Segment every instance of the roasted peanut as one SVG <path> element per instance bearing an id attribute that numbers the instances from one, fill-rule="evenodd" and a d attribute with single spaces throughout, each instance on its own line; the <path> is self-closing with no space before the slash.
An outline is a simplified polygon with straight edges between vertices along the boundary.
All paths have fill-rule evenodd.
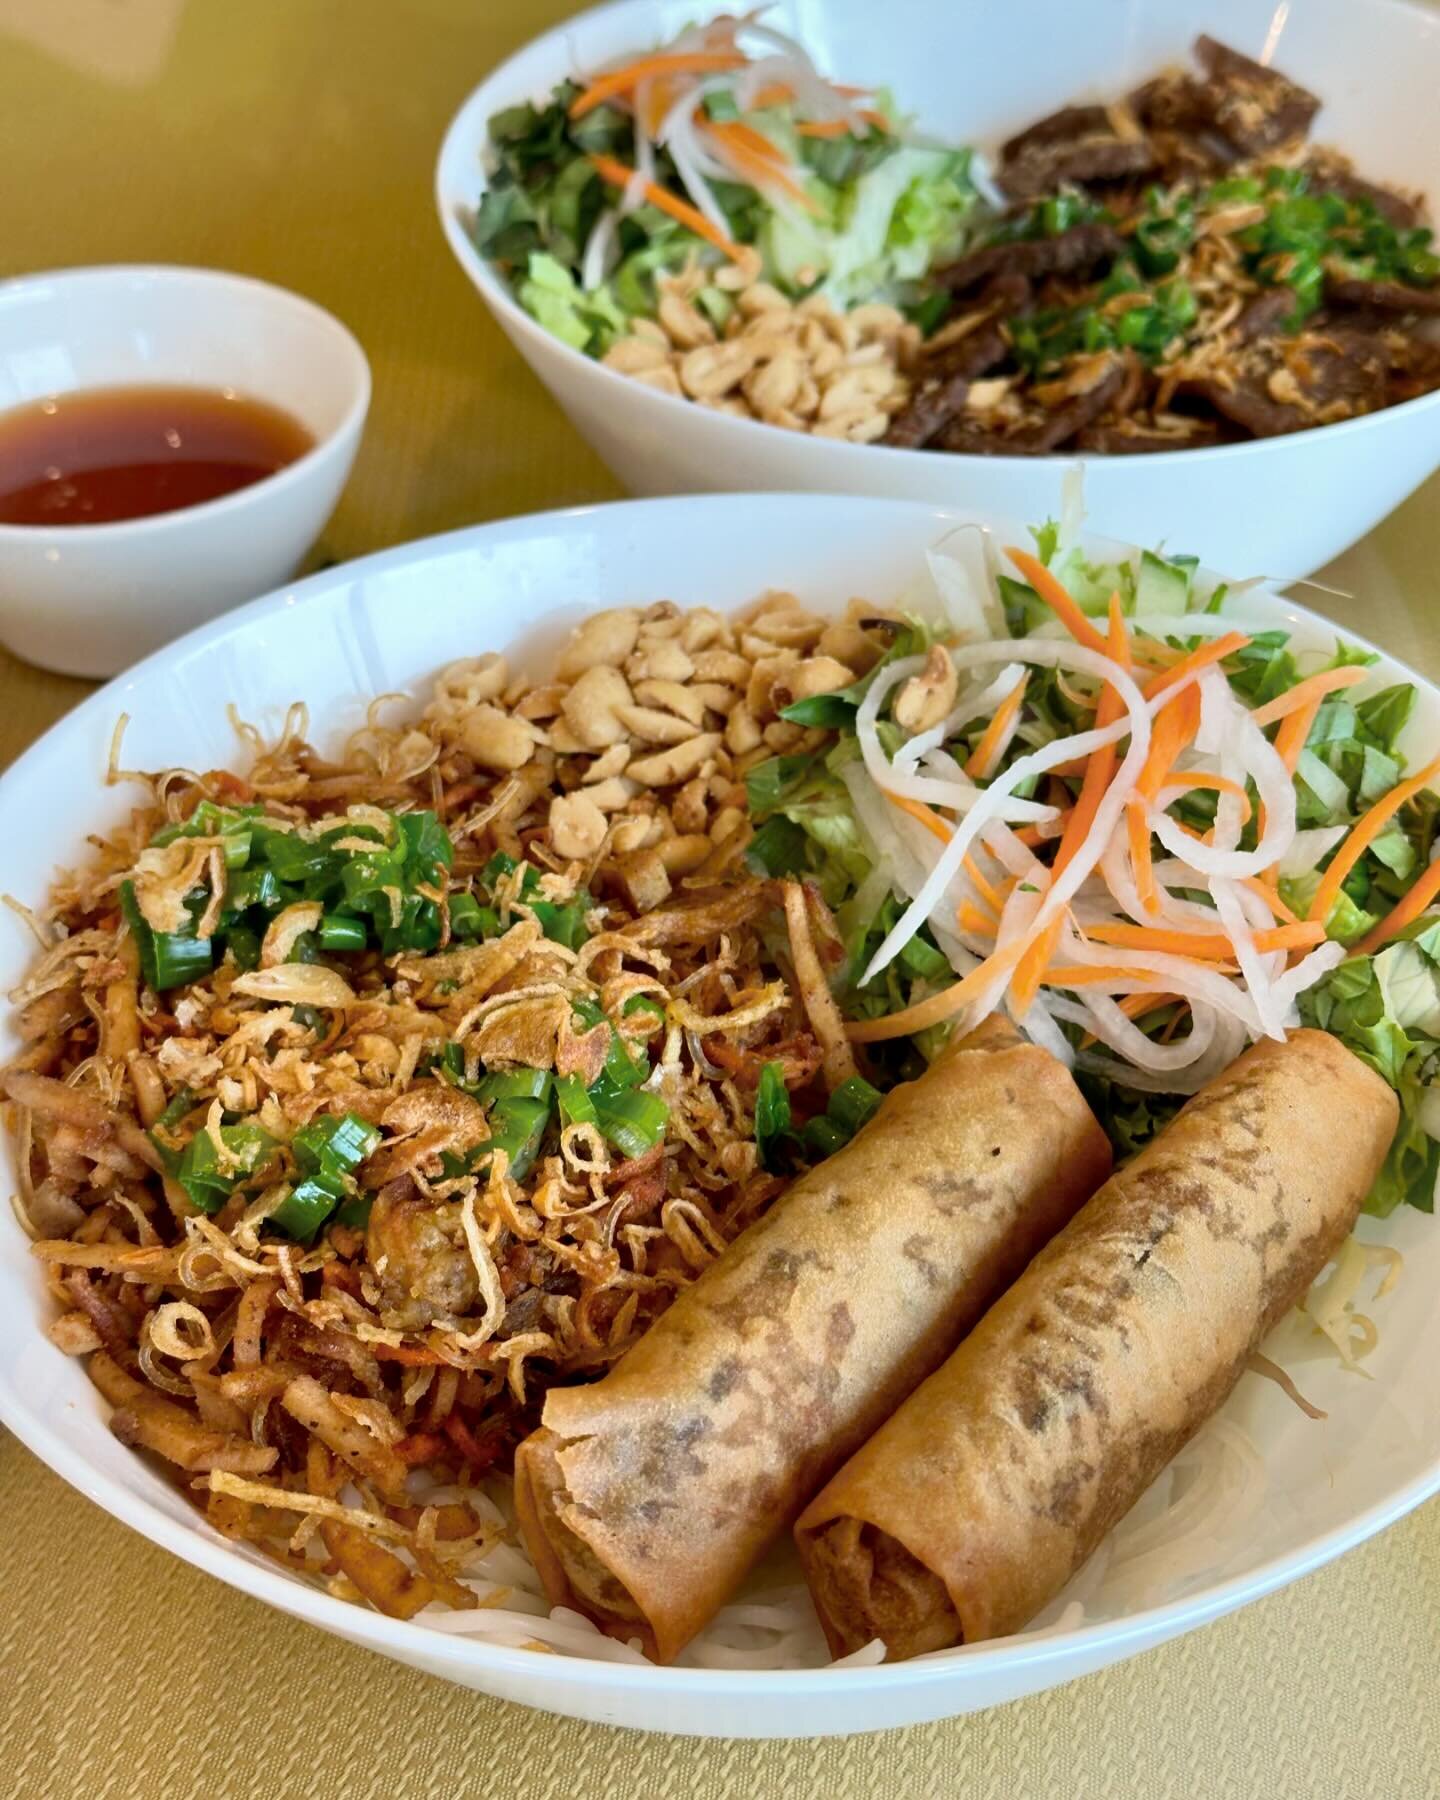
<path id="1" fill-rule="evenodd" d="M 605 816 L 591 795 L 581 789 L 569 794 L 556 796 L 551 802 L 548 821 L 551 844 L 557 855 L 572 861 L 583 861 L 596 854 L 603 845 L 608 827 Z"/>
<path id="2" fill-rule="evenodd" d="M 617 858 L 615 868 L 620 885 L 630 906 L 637 912 L 646 912 L 661 904 L 671 893 L 670 879 L 660 855 L 652 848 Z"/>
<path id="3" fill-rule="evenodd" d="M 642 645 L 627 661 L 626 672 L 632 682 L 655 680 L 679 683 L 687 682 L 694 673 L 694 661 L 682 646 L 671 638 L 646 644 L 642 630 Z"/>
<path id="4" fill-rule="evenodd" d="M 856 671 L 857 676 L 867 673 L 878 661 L 883 652 L 880 644 L 866 632 L 851 624 L 838 623 L 827 626 L 815 645 L 819 654 L 837 659 Z"/>
<path id="5" fill-rule="evenodd" d="M 705 702 L 678 681 L 665 679 L 648 679 L 638 683 L 634 690 L 636 700 L 647 706 L 661 708 L 675 714 L 698 728 L 703 722 Z"/>
<path id="6" fill-rule="evenodd" d="M 487 703 L 476 707 L 466 715 L 461 730 L 460 743 L 465 752 L 480 766 L 500 772 L 508 772 L 522 767 L 533 755 L 539 740 L 535 728 L 526 720 L 513 717 L 495 706 Z"/>
<path id="7" fill-rule="evenodd" d="M 580 743 L 587 748 L 599 750 L 615 744 L 626 736 L 627 728 L 619 716 L 619 709 L 632 704 L 631 690 L 623 675 L 617 667 L 599 663 L 587 668 L 565 695 L 562 705 L 564 719 Z"/>
<path id="8" fill-rule="evenodd" d="M 577 626 L 559 656 L 556 666 L 557 680 L 573 681 L 591 668 L 604 665 L 619 671 L 635 647 L 640 627 L 639 612 L 633 608 L 619 608 L 593 614 Z"/>
<path id="9" fill-rule="evenodd" d="M 728 715 L 724 733 L 724 744 L 734 755 L 741 755 L 760 745 L 763 740 L 760 726 L 746 704 L 742 702 L 736 705 Z"/>
<path id="10" fill-rule="evenodd" d="M 704 832 L 708 816 L 707 781 L 697 776 L 683 787 L 671 805 L 671 817 L 678 831 L 687 834 Z"/>
<path id="11" fill-rule="evenodd" d="M 786 671 L 771 686 L 771 701 L 778 711 L 799 701 L 849 686 L 855 679 L 854 673 L 843 664 L 828 656 L 816 656 L 805 659 Z"/>
<path id="12" fill-rule="evenodd" d="M 668 747 L 651 756 L 638 759 L 630 764 L 627 772 L 630 778 L 648 787 L 672 786 L 687 780 L 699 771 L 705 762 L 721 746 L 721 734 L 715 733 L 698 733 L 684 743 Z"/>
<path id="13" fill-rule="evenodd" d="M 637 791 L 635 785 L 621 776 L 613 776 L 580 789 L 602 813 L 618 811 L 625 807 Z"/>
<path id="14" fill-rule="evenodd" d="M 601 782 L 622 774 L 630 759 L 630 748 L 623 742 L 617 742 L 594 759 L 583 774 L 582 781 L 586 784 Z"/>
<path id="15" fill-rule="evenodd" d="M 686 351 L 715 343 L 715 332 L 707 318 L 673 290 L 662 294 L 657 310 L 658 321 L 673 345 L 678 349 Z"/>
<path id="16" fill-rule="evenodd" d="M 901 686 L 892 708 L 895 723 L 912 735 L 931 729 L 945 718 L 955 704 L 958 682 L 955 666 L 947 650 L 939 644 L 931 646 L 924 667 Z"/>
<path id="17" fill-rule="evenodd" d="M 694 735 L 695 726 L 687 720 L 670 713 L 639 705 L 621 703 L 614 708 L 614 715 L 633 737 L 647 743 L 662 745 L 676 745 L 684 742 Z"/>
<path id="18" fill-rule="evenodd" d="M 694 871 L 703 863 L 713 847 L 710 838 L 703 833 L 674 836 L 661 842 L 655 851 L 669 877 L 681 877 Z"/>

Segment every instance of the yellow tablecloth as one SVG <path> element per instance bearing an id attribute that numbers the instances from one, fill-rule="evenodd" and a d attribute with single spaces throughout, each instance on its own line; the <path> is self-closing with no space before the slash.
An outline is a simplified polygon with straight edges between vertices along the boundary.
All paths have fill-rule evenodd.
<path id="1" fill-rule="evenodd" d="M 19 1796 L 441 1796 L 835 1796 L 839 1800 L 923 1800 L 943 1794 L 1087 1797 L 1291 1795 L 1404 1800 L 1440 1789 L 1440 1506 L 1431 1506 L 1339 1564 L 1239 1615 L 1124 1666 L 988 1715 L 859 1740 L 767 1745 L 639 1737 L 525 1712 L 412 1674 L 274 1614 L 149 1547 L 70 1490 L 0 1431 L 0 1791 Z M 334 310 L 360 335 L 375 366 L 375 406 L 353 481 L 322 545 L 336 559 L 504 513 L 613 497 L 618 489 L 507 347 L 445 250 L 433 218 L 429 180 L 442 127 L 464 94 L 497 59 L 570 8 L 559 0 L 0 0 L 0 275 L 69 264 L 156 260 L 229 266 L 299 289 Z M 1440 671 L 1440 625 L 1432 609 L 1440 550 L 1440 483 L 1433 483 L 1331 572 L 1362 598 L 1318 603 L 1433 674 Z M 0 654 L 0 761 L 8 761 L 89 687 L 34 671 Z"/>

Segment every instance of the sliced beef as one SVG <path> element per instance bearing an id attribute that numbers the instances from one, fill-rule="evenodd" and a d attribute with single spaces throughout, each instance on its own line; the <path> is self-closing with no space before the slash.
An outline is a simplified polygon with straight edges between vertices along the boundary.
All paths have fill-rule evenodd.
<path id="1" fill-rule="evenodd" d="M 1199 86 L 1199 98 L 1211 124 L 1243 154 L 1256 155 L 1304 136 L 1321 103 L 1317 97 L 1274 70 L 1265 67 L 1204 34 L 1198 38 L 1193 50 L 1207 77 Z"/>
<path id="2" fill-rule="evenodd" d="M 1396 190 L 1366 181 L 1342 169 L 1327 168 L 1323 165 L 1310 173 L 1308 184 L 1311 191 L 1318 194 L 1333 194 L 1352 202 L 1367 203 L 1398 230 L 1412 229 L 1421 222 L 1421 209 L 1415 200 Z"/>
<path id="3" fill-rule="evenodd" d="M 1209 123 L 1209 112 L 1204 102 L 1199 85 L 1190 75 L 1180 70 L 1169 70 L 1145 83 L 1128 96 L 1128 105 L 1139 123 L 1147 129 L 1175 130 L 1187 132 L 1199 131 Z"/>
<path id="4" fill-rule="evenodd" d="M 973 251 L 936 273 L 936 279 L 955 292 L 965 291 L 992 277 L 1023 276 L 1028 278 L 1088 270 L 1120 253 L 1125 242 L 1114 228 L 1104 223 L 1079 224 L 1057 235 L 989 245 Z"/>
<path id="5" fill-rule="evenodd" d="M 1105 107 L 1097 104 L 1067 106 L 1038 120 L 1002 144 L 1001 160 L 1009 160 L 1035 146 L 1069 142 L 1081 137 L 1105 133 L 1110 127 Z"/>
<path id="6" fill-rule="evenodd" d="M 1440 286 L 1420 287 L 1393 281 L 1372 281 L 1327 275 L 1325 287 L 1326 298 L 1333 304 L 1374 309 L 1382 313 L 1440 315 Z"/>
<path id="7" fill-rule="evenodd" d="M 1060 449 L 1114 405 L 1132 378 L 1132 358 L 1118 355 L 1106 358 L 1096 357 L 1089 368 L 1076 369 L 1071 378 L 1076 389 L 1042 415 L 1008 431 L 985 427 L 983 421 L 962 418 L 954 421 L 939 434 L 939 446 L 956 454 L 1040 456 Z"/>
<path id="8" fill-rule="evenodd" d="M 1256 437 L 1272 437 L 1376 410 L 1386 403 L 1387 355 L 1376 339 L 1361 333 L 1331 330 L 1322 335 L 1309 333 L 1296 344 L 1296 352 L 1283 360 L 1265 345 L 1243 365 L 1232 386 L 1210 377 L 1186 384 L 1186 390 L 1206 399 L 1215 410 Z"/>
<path id="9" fill-rule="evenodd" d="M 1215 421 L 1196 419 L 1187 435 L 1146 428 L 1142 425 L 1128 421 L 1097 424 L 1081 432 L 1076 439 L 1076 448 L 1086 452 L 1113 455 L 1152 453 L 1205 447 L 1218 443 L 1222 435 Z"/>
<path id="10" fill-rule="evenodd" d="M 1109 131 L 1068 141 L 1034 144 L 1001 164 L 995 180 L 1005 194 L 1015 200 L 1035 199 L 1053 193 L 1062 186 L 1130 180 L 1153 172 L 1158 165 L 1155 150 L 1145 137 L 1123 138 Z"/>
<path id="11" fill-rule="evenodd" d="M 971 382 L 1004 359 L 1010 346 L 997 318 L 982 325 L 953 348 L 957 354 L 937 357 L 935 371 L 922 375 L 906 405 L 892 420 L 884 440 L 891 445 L 914 448 L 926 446 L 947 423 L 964 409 Z"/>
<path id="12" fill-rule="evenodd" d="M 973 328 L 949 338 L 944 327 L 926 350 L 921 372 L 908 404 L 893 419 L 884 441 L 895 446 L 917 448 L 928 444 L 946 424 L 964 409 L 971 382 L 1004 360 L 1010 347 L 1001 322 L 1022 312 L 1030 301 L 1030 283 L 1025 277 L 1011 276 L 994 279 L 979 297 L 978 305 L 990 309 L 986 317 L 972 312 L 968 317 L 981 319 Z"/>
<path id="13" fill-rule="evenodd" d="M 1248 302 L 1234 322 L 1232 329 L 1241 343 L 1253 343 L 1273 335 L 1281 329 L 1294 308 L 1295 296 L 1288 288 L 1274 288 L 1261 293 Z"/>

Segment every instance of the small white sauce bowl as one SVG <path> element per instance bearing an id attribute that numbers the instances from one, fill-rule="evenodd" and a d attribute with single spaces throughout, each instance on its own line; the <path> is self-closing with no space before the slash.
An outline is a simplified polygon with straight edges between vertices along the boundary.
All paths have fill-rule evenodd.
<path id="1" fill-rule="evenodd" d="M 0 640 L 19 656 L 42 666 L 81 676 L 109 676 L 225 610 L 281 583 L 292 575 L 330 516 L 353 463 L 372 392 L 368 361 L 352 333 L 319 307 L 290 292 L 247 277 L 209 270 L 164 266 L 117 266 L 45 273 L 0 284 L 0 412 L 75 391 L 142 385 L 183 385 L 235 391 L 285 410 L 310 432 L 315 445 L 298 460 L 242 490 L 188 508 L 117 523 L 57 527 L 0 524 Z"/>

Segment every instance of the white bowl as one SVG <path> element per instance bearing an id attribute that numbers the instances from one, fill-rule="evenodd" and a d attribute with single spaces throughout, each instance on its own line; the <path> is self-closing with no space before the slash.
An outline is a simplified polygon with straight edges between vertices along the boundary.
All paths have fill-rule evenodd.
<path id="1" fill-rule="evenodd" d="M 282 470 L 228 496 L 173 512 L 118 523 L 55 527 L 0 524 L 0 641 L 32 662 L 73 674 L 107 677 L 222 611 L 291 577 L 330 515 L 352 465 L 369 403 L 371 377 L 363 351 L 347 329 L 316 305 L 293 293 L 250 278 L 204 269 L 122 266 L 62 271 L 17 279 L 0 287 L 0 411 L 73 391 L 140 385 L 179 385 L 233 389 L 287 411 L 313 435 L 314 448 Z"/>
<path id="2" fill-rule="evenodd" d="M 1440 12 L 1385 0 L 1311 0 L 1294 7 L 1269 0 L 1211 0 L 1202 13 L 1180 0 L 1110 0 L 1103 6 L 1044 0 L 945 8 L 920 0 L 865 6 L 850 0 L 777 0 L 765 17 L 801 38 L 827 74 L 888 87 L 926 131 L 950 142 L 989 146 L 1020 125 L 1077 97 L 1113 97 L 1169 62 L 1183 61 L 1199 29 L 1278 66 L 1324 98 L 1314 135 L 1351 153 L 1362 175 L 1440 197 L 1440 136 L 1433 119 L 1440 82 Z M 446 136 L 437 167 L 437 201 L 451 249 L 506 333 L 588 442 L 634 493 L 785 489 L 888 495 L 1036 518 L 1055 481 L 1055 459 L 968 456 L 845 444 L 732 418 L 656 391 L 603 367 L 549 335 L 528 316 L 471 241 L 470 226 L 483 183 L 487 120 L 500 107 L 545 97 L 560 79 L 664 40 L 692 20 L 736 9 L 732 0 L 618 0 L 537 38 L 487 77 L 460 109 Z M 1272 440 L 1154 455 L 1083 457 L 1089 513 L 1098 529 L 1165 540 L 1176 551 L 1202 552 L 1218 567 L 1245 567 L 1292 578 L 1309 574 L 1372 528 L 1440 465 L 1439 391 L 1372 416 Z"/>
<path id="3" fill-rule="evenodd" d="M 51 1307 L 9 1208 L 0 1217 L 0 1419 L 78 1490 L 164 1547 L 242 1590 L 361 1645 L 474 1689 L 577 1717 L 662 1731 L 750 1736 L 802 1736 L 895 1726 L 994 1705 L 1104 1666 L 1216 1617 L 1330 1560 L 1440 1489 L 1440 1308 L 1440 1223 L 1407 1209 L 1388 1222 L 1365 1221 L 1365 1236 L 1396 1245 L 1406 1260 L 1398 1290 L 1375 1310 L 1382 1337 L 1363 1381 L 1328 1360 L 1304 1365 L 1301 1386 L 1331 1416 L 1323 1425 L 1306 1420 L 1272 1384 L 1248 1377 L 1222 1414 L 1262 1448 L 1270 1485 L 1264 1506 L 1216 1524 L 1217 1551 L 1204 1573 L 1172 1581 L 1141 1611 L 1107 1604 L 1105 1586 L 1088 1598 L 1086 1624 L 894 1666 L 778 1673 L 653 1668 L 500 1648 L 416 1622 L 400 1623 L 331 1597 L 218 1536 L 153 1468 L 111 1437 L 86 1374 L 42 1335 Z M 662 596 L 731 609 L 773 585 L 837 610 L 853 594 L 892 599 L 922 570 L 924 548 L 966 515 L 909 503 L 816 496 L 737 496 L 643 502 L 490 524 L 328 570 L 207 627 L 149 660 L 72 712 L 0 779 L 0 891 L 38 904 L 55 864 L 72 863 L 85 833 L 127 818 L 130 795 L 101 785 L 116 715 L 131 716 L 123 756 L 127 767 L 226 766 L 238 753 L 225 705 L 273 734 L 292 699 L 306 699 L 322 746 L 361 724 L 371 695 L 422 687 L 447 660 L 513 644 L 518 631 L 552 637 L 582 609 Z M 1247 594 L 1244 616 L 1292 626 L 1300 643 L 1329 646 L 1331 628 L 1272 593 Z M 16 984 L 35 953 L 26 929 L 10 911 L 0 911 L 0 992 Z M 1440 692 L 1423 681 L 1412 731 L 1416 747 L 1440 743 Z M 1378 684 L 1404 675 L 1388 657 L 1374 675 Z M 1300 1644 L 1296 1655 L 1323 1655 L 1323 1646 Z"/>

